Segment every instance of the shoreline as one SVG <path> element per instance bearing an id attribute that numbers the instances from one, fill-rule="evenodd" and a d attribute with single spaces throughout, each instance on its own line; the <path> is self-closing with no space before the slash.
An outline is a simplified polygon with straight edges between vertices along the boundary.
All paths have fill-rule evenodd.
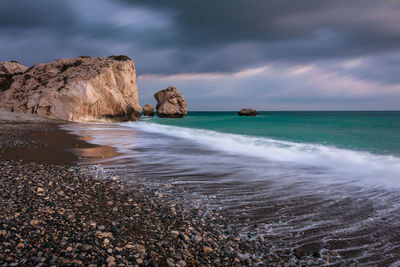
<path id="1" fill-rule="evenodd" d="M 1 120 L 1 155 L 0 159 L 1 203 L 3 214 L 0 218 L 3 226 L 0 236 L 0 262 L 11 265 L 48 265 L 105 264 L 109 266 L 126 265 L 151 266 L 248 265 L 275 265 L 287 263 L 300 264 L 304 261 L 288 255 L 281 257 L 272 253 L 266 247 L 258 247 L 259 242 L 239 235 L 239 232 L 232 228 L 229 221 L 217 212 L 203 207 L 193 207 L 188 204 L 181 193 L 173 188 L 157 188 L 141 184 L 127 183 L 104 172 L 88 168 L 88 162 L 95 163 L 98 158 L 89 156 L 98 146 L 89 144 L 78 137 L 58 128 L 58 122 L 7 121 Z M 309 263 L 318 263 L 318 258 L 309 259 Z M 79 148 L 89 154 L 79 154 Z"/>

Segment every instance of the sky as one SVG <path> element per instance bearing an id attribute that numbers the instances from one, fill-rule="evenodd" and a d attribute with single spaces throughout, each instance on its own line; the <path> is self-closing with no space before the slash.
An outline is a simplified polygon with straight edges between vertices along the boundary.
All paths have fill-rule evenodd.
<path id="1" fill-rule="evenodd" d="M 237 110 L 244 107 L 251 107 L 260 110 L 400 110 L 400 1 L 394 0 L 161 0 L 0 0 L 0 61 L 16 60 L 27 66 L 40 62 L 47 62 L 60 58 L 86 55 L 91 56 L 127 55 L 135 61 L 140 99 L 142 105 L 149 103 L 155 105 L 154 93 L 171 85 L 176 86 L 186 99 L 189 110 Z"/>

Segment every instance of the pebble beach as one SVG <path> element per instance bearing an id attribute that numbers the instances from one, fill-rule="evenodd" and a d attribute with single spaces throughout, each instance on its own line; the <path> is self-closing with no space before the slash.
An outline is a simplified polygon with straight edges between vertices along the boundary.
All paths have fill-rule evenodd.
<path id="1" fill-rule="evenodd" d="M 0 265 L 5 266 L 161 266 L 280 266 L 288 264 L 301 265 L 304 261 L 292 255 L 275 255 L 269 252 L 268 242 L 244 236 L 232 226 L 232 222 L 216 211 L 192 205 L 185 200 L 184 193 L 171 187 L 161 188 L 143 184 L 127 183 L 115 176 L 91 169 L 89 164 L 80 164 L 84 160 L 77 151 L 94 147 L 58 128 L 59 122 L 50 121 L 32 121 L 20 118 L 18 122 L 14 121 L 2 119 L 0 126 L 1 143 L 0 173 Z M 318 256 L 313 259 L 308 259 L 308 264 L 318 264 Z M 96 162 L 93 156 L 89 161 Z"/>

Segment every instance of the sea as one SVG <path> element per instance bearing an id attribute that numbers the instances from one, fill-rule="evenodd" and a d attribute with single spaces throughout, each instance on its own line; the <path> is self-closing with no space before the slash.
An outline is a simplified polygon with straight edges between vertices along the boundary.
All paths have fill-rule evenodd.
<path id="1" fill-rule="evenodd" d="M 142 116 L 140 121 L 120 123 L 88 123 L 65 125 L 66 129 L 78 135 L 89 137 L 92 143 L 111 146 L 117 150 L 118 156 L 100 162 L 102 168 L 117 171 L 130 179 L 138 179 L 153 184 L 171 184 L 183 186 L 188 189 L 194 201 L 206 203 L 231 217 L 237 224 L 250 225 L 264 225 L 268 234 L 263 238 L 272 244 L 271 249 L 278 253 L 290 250 L 327 258 L 332 265 L 358 264 L 388 266 L 400 266 L 400 111 L 319 111 L 307 112 L 261 111 L 257 117 L 243 117 L 234 112 L 191 112 L 183 118 L 175 119 Z"/>

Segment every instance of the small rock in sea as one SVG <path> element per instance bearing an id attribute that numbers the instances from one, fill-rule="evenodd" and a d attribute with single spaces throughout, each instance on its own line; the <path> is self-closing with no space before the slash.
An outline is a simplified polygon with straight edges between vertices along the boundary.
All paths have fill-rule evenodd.
<path id="1" fill-rule="evenodd" d="M 103 242 L 106 246 L 107 245 L 110 243 L 109 239 L 105 238 Z"/>
<path id="2" fill-rule="evenodd" d="M 157 109 L 157 113 L 160 118 L 181 118 L 185 115 L 187 115 L 187 105 L 184 99 L 182 94 L 173 86 L 169 86 L 168 88 L 157 92 L 154 96 L 157 102 L 156 109 Z"/>
<path id="3" fill-rule="evenodd" d="M 143 260 L 141 258 L 137 258 L 136 261 L 138 265 L 139 263 L 139 265 L 143 263 Z"/>
<path id="4" fill-rule="evenodd" d="M 105 230 L 105 226 L 101 225 L 100 225 L 96 228 L 101 231 Z"/>
<path id="5" fill-rule="evenodd" d="M 255 110 L 250 108 L 245 108 L 241 109 L 238 113 L 239 116 L 255 116 L 259 113 Z"/>
<path id="6" fill-rule="evenodd" d="M 154 116 L 155 110 L 153 106 L 149 104 L 147 104 L 143 106 L 142 111 L 143 109 L 143 114 L 146 116 Z"/>

